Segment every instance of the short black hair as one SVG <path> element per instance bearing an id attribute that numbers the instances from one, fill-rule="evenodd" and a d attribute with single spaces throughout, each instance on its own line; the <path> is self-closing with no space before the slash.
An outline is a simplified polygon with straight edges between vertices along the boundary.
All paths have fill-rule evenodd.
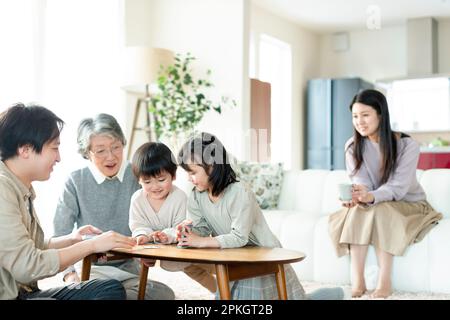
<path id="1" fill-rule="evenodd" d="M 165 144 L 157 142 L 148 142 L 138 148 L 132 158 L 132 167 L 133 173 L 138 180 L 141 177 L 156 177 L 163 171 L 167 172 L 173 177 L 175 176 L 177 168 L 176 160 L 172 152 Z"/>
<path id="2" fill-rule="evenodd" d="M 45 144 L 58 138 L 63 127 L 64 122 L 51 111 L 41 106 L 35 105 L 25 105 L 21 103 L 17 103 L 9 108 L 0 115 L 0 155 L 2 162 L 16 156 L 18 148 L 28 145 L 38 154 L 42 152 L 42 149 Z"/>
<path id="3" fill-rule="evenodd" d="M 216 136 L 205 132 L 202 132 L 197 135 L 192 137 L 184 144 L 179 152 L 178 161 L 182 168 L 189 172 L 188 164 L 195 164 L 201 166 L 208 175 L 208 181 L 212 188 L 212 195 L 217 196 L 221 194 L 227 186 L 237 181 L 236 175 L 230 164 L 227 152 L 223 145 Z"/>

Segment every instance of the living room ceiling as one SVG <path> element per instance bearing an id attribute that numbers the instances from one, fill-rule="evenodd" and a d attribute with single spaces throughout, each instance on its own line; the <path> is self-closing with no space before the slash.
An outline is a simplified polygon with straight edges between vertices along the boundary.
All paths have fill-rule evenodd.
<path id="1" fill-rule="evenodd" d="M 434 17 L 438 19 L 450 18 L 450 0 L 251 0 L 253 4 L 281 17 L 285 18 L 309 29 L 323 33 L 365 28 L 370 15 L 373 17 L 374 12 L 379 9 L 381 26 L 400 25 L 406 23 L 407 18 Z"/>

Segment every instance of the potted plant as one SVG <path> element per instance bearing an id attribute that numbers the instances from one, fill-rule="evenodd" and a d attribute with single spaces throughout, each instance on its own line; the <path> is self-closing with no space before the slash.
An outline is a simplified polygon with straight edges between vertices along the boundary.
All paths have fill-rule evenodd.
<path id="1" fill-rule="evenodd" d="M 221 113 L 224 106 L 230 105 L 235 106 L 235 101 L 222 96 L 220 102 L 212 102 L 207 96 L 207 90 L 214 86 L 209 79 L 212 71 L 208 70 L 205 78 L 195 78 L 192 73 L 191 62 L 196 59 L 189 53 L 183 56 L 179 53 L 175 55 L 174 63 L 165 68 L 161 67 L 159 74 L 157 83 L 158 89 L 151 97 L 149 103 L 148 110 L 153 116 L 154 131 L 158 140 L 169 140 L 170 147 L 176 152 L 179 143 L 181 143 L 180 139 L 184 139 L 186 134 L 192 132 L 197 124 L 200 122 L 206 112 L 210 110 Z"/>

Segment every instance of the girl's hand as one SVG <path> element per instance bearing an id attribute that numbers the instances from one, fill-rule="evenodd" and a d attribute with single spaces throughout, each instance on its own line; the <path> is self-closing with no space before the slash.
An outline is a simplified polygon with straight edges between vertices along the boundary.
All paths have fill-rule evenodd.
<path id="1" fill-rule="evenodd" d="M 85 235 L 99 235 L 103 233 L 102 230 L 99 229 L 91 225 L 85 225 L 72 232 L 71 237 L 73 243 L 75 243 L 79 242 L 83 239 L 82 236 Z"/>
<path id="2" fill-rule="evenodd" d="M 144 235 L 140 235 L 136 237 L 136 244 L 139 245 L 147 243 L 151 240 L 150 239 L 148 236 Z"/>
<path id="3" fill-rule="evenodd" d="M 175 227 L 176 231 L 176 241 L 180 241 L 182 233 L 181 231 L 182 231 L 185 225 L 191 224 L 193 223 L 192 220 L 184 220 L 184 221 Z"/>
<path id="4" fill-rule="evenodd" d="M 183 246 L 194 247 L 199 248 L 206 247 L 206 242 L 205 237 L 202 237 L 192 232 L 190 233 L 185 233 L 184 236 L 179 238 L 178 244 L 179 246 Z"/>
<path id="5" fill-rule="evenodd" d="M 108 231 L 100 235 L 93 239 L 88 241 L 93 241 L 94 245 L 94 252 L 105 252 L 110 250 L 114 248 L 119 248 L 132 249 L 136 244 L 136 239 L 122 235 L 116 232 L 112 231 Z"/>
<path id="6" fill-rule="evenodd" d="M 370 203 L 374 202 L 374 196 L 370 193 L 368 191 L 367 187 L 363 185 L 355 185 L 357 184 L 353 185 L 352 196 L 352 202 L 361 203 Z"/>
<path id="7" fill-rule="evenodd" d="M 202 237 L 192 232 L 180 239 L 178 243 L 179 246 L 184 246 L 196 248 L 221 248 L 220 244 L 215 237 Z"/>

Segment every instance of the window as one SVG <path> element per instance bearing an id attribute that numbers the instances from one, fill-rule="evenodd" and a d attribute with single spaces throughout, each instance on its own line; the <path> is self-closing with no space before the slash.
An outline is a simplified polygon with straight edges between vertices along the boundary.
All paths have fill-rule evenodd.
<path id="1" fill-rule="evenodd" d="M 291 47 L 289 44 L 264 34 L 261 34 L 259 38 L 259 49 L 258 76 L 259 80 L 271 83 L 271 89 L 271 162 L 283 162 L 285 171 L 291 168 L 292 149 L 291 145 L 292 133 L 291 123 L 292 115 L 292 58 Z"/>
<path id="2" fill-rule="evenodd" d="M 125 114 L 120 86 L 119 57 L 122 43 L 121 0 L 9 0 L 0 2 L 0 80 L 0 104 L 2 110 L 14 102 L 36 102 L 51 110 L 66 122 L 61 135 L 61 162 L 56 167 L 49 181 L 32 183 L 37 193 L 35 206 L 45 233 L 49 236 L 53 233 L 53 218 L 58 198 L 63 189 L 64 182 L 70 172 L 87 164 L 77 152 L 76 131 L 80 120 L 103 112 L 113 115 L 121 123 L 124 130 Z"/>
<path id="3" fill-rule="evenodd" d="M 450 130 L 450 87 L 448 78 L 431 78 L 427 79 L 416 79 L 410 80 L 394 81 L 388 89 L 387 94 L 391 123 L 393 130 L 410 132 L 419 131 L 446 131 Z"/>
<path id="4" fill-rule="evenodd" d="M 35 81 L 36 74 L 34 65 L 35 53 L 35 47 L 33 41 L 35 38 L 32 0 L 11 0 L 7 1 L 0 1 L 0 106 L 0 111 L 3 111 L 9 105 L 15 102 L 36 100 Z"/>

